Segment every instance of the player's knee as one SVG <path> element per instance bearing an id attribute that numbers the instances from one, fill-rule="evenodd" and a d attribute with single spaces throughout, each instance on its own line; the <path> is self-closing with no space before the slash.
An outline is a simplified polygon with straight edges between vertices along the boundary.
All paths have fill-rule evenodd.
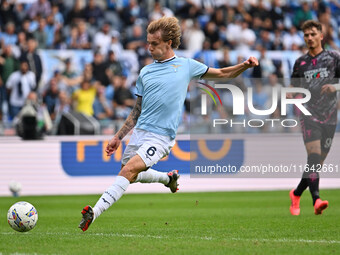
<path id="1" fill-rule="evenodd" d="M 133 182 L 136 178 L 138 173 L 135 172 L 133 168 L 128 165 L 125 165 L 121 170 L 119 174 L 119 175 L 123 176 L 131 182 Z"/>

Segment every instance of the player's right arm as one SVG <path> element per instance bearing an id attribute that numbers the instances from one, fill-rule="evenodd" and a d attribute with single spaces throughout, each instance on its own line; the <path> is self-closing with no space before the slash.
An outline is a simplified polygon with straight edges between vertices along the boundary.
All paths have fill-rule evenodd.
<path id="1" fill-rule="evenodd" d="M 134 107 L 126 120 L 124 124 L 121 128 L 116 134 L 109 142 L 105 150 L 108 156 L 112 155 L 118 148 L 120 144 L 122 139 L 134 128 L 141 113 L 142 100 L 142 96 L 138 96 Z"/>

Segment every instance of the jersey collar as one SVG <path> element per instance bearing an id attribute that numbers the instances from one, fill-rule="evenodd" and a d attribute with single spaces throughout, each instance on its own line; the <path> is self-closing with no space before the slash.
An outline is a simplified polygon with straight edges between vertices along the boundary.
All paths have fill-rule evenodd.
<path id="1" fill-rule="evenodd" d="M 160 61 L 156 60 L 155 59 L 155 63 L 163 63 L 168 62 L 178 57 L 175 55 L 174 56 L 168 59 Z"/>

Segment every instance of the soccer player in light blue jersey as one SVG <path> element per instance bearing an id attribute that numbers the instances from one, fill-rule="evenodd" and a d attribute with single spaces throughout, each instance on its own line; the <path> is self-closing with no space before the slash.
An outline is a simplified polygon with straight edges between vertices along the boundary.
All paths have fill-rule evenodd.
<path id="1" fill-rule="evenodd" d="M 121 197 L 131 183 L 162 183 L 174 193 L 178 190 L 178 170 L 174 170 L 168 173 L 157 171 L 150 168 L 168 154 L 175 143 L 176 132 L 181 118 L 181 114 L 189 83 L 192 79 L 207 79 L 234 78 L 249 68 L 258 65 L 258 61 L 255 57 L 251 57 L 242 63 L 237 65 L 218 69 L 209 67 L 192 59 L 176 57 L 174 51 L 180 44 L 181 31 L 176 17 L 164 17 L 150 23 L 147 29 L 147 39 L 150 53 L 155 62 L 144 67 L 141 71 L 137 81 L 137 97 L 136 104 L 122 127 L 109 142 L 106 148 L 106 152 L 108 156 L 112 155 L 118 148 L 123 138 L 133 129 L 133 133 L 129 143 L 123 154 L 121 170 L 114 182 L 102 195 L 94 207 L 85 206 L 82 211 L 83 218 L 78 226 L 85 232 L 91 223 Z"/>

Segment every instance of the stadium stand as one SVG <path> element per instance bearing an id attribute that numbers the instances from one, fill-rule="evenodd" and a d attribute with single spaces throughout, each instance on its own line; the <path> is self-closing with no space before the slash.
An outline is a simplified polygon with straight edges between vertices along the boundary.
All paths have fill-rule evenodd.
<path id="1" fill-rule="evenodd" d="M 136 80 L 140 69 L 152 60 L 147 49 L 145 28 L 150 21 L 165 15 L 179 17 L 182 29 L 182 43 L 176 55 L 192 57 L 209 65 L 217 67 L 236 64 L 251 53 L 260 58 L 260 67 L 245 73 L 237 81 L 244 90 L 248 87 L 254 87 L 257 107 L 264 108 L 270 103 L 270 87 L 275 86 L 288 86 L 293 61 L 305 51 L 300 24 L 307 19 L 317 19 L 322 23 L 325 36 L 324 45 L 326 49 L 339 50 L 340 4 L 335 0 L 311 1 L 289 0 L 234 0 L 230 1 L 218 0 L 151 0 L 122 0 L 118 1 L 102 0 L 75 0 L 71 1 L 55 0 L 27 0 L 19 1 L 3 0 L 0 6 L 0 135 L 14 135 L 15 126 L 13 112 L 18 113 L 24 105 L 17 106 L 10 98 L 20 90 L 12 89 L 22 83 L 9 84 L 10 76 L 19 70 L 19 63 L 24 60 L 28 62 L 30 72 L 34 72 L 36 85 L 30 89 L 37 93 L 39 101 L 46 106 L 54 125 L 60 122 L 61 116 L 65 116 L 71 112 L 79 112 L 81 101 L 77 95 L 81 89 L 81 84 L 87 82 L 94 95 L 92 109 L 84 113 L 96 119 L 100 126 L 100 133 L 115 133 L 114 128 L 129 111 L 133 104 Z M 189 121 L 194 121 L 188 117 L 190 105 L 193 111 L 199 96 L 196 88 L 190 88 L 189 95 L 184 108 L 185 112 L 179 132 L 188 132 Z M 227 102 L 223 109 L 212 110 L 212 114 L 221 117 L 231 113 Z M 261 129 L 260 132 L 289 132 L 284 129 Z M 223 100 L 229 100 L 231 96 L 223 92 Z M 49 130 L 44 130 L 47 135 L 58 134 Z M 84 133 L 98 133 L 95 128 Z M 83 92 L 86 97 L 91 95 L 87 92 Z M 288 131 L 295 132 L 295 128 Z"/>

